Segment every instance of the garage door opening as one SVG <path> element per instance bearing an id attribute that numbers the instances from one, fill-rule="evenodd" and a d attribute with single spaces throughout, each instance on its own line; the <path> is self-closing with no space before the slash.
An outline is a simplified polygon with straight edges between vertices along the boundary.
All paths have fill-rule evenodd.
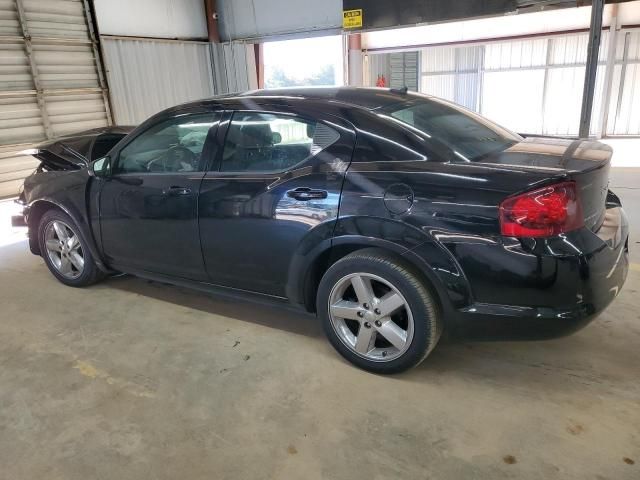
<path id="1" fill-rule="evenodd" d="M 343 85 L 344 80 L 343 67 L 343 50 L 342 39 L 339 35 L 303 39 L 268 42 L 264 44 L 264 62 L 265 78 L 264 87 L 273 88 L 297 86 L 330 86 Z"/>

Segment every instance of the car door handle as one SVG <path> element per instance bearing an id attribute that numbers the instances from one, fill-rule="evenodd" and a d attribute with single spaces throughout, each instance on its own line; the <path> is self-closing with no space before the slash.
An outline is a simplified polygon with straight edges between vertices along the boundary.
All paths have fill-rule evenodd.
<path id="1" fill-rule="evenodd" d="M 287 191 L 287 196 L 299 200 L 323 199 L 328 197 L 328 192 L 323 190 L 319 190 L 303 187 L 302 187 Z"/>
<path id="2" fill-rule="evenodd" d="M 187 195 L 191 194 L 191 189 L 183 187 L 177 186 L 172 186 L 167 189 L 163 190 L 163 195 L 177 196 L 178 195 Z"/>

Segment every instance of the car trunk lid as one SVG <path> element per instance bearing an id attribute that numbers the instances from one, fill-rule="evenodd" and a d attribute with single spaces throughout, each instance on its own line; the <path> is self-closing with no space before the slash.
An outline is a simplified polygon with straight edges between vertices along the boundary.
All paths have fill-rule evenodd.
<path id="1" fill-rule="evenodd" d="M 529 137 L 500 152 L 488 155 L 478 161 L 478 163 L 493 164 L 542 172 L 548 172 L 548 179 L 544 183 L 560 180 L 571 180 L 576 182 L 583 211 L 585 226 L 595 231 L 600 227 L 605 216 L 609 179 L 609 172 L 612 154 L 612 150 L 609 146 L 597 141 L 543 137 Z"/>

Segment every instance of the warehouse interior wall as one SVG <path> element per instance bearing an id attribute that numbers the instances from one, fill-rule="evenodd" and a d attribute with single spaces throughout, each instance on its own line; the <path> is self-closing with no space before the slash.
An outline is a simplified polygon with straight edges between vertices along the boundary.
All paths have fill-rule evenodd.
<path id="1" fill-rule="evenodd" d="M 168 107 L 196 99 L 214 96 L 213 77 L 209 43 L 197 42 L 170 41 L 154 39 L 131 39 L 123 37 L 110 37 L 102 36 L 102 45 L 108 74 L 114 117 L 117 124 L 124 125 L 137 125 L 150 116 Z"/>
<path id="2" fill-rule="evenodd" d="M 297 38 L 340 33 L 342 26 L 342 18 L 343 0 L 295 0 L 217 0 L 217 4 L 220 21 L 220 34 L 223 41 L 273 39 L 280 37 Z"/>
<path id="3" fill-rule="evenodd" d="M 32 157 L 19 153 L 44 140 L 91 128 L 106 126 L 111 122 L 107 92 L 87 0 L 49 0 L 43 3 L 24 0 L 1 0 L 0 5 L 0 133 L 0 198 L 15 195 L 23 180 L 39 163 Z"/>
<path id="4" fill-rule="evenodd" d="M 407 86 L 418 84 L 417 90 L 453 101 L 521 133 L 566 136 L 577 136 L 587 53 L 590 7 L 433 25 L 363 33 L 365 85 L 376 85 L 382 75 L 392 87 L 403 81 Z M 640 23 L 640 2 L 606 6 L 606 27 L 614 26 L 602 32 L 590 135 L 601 136 L 640 135 L 640 113 L 630 107 L 640 103 L 640 30 L 634 21 Z M 402 62 L 409 54 L 417 57 L 418 68 Z"/>
<path id="5" fill-rule="evenodd" d="M 99 32 L 103 35 L 182 39 L 207 39 L 207 27 L 203 0 L 93 0 Z"/>
<path id="6" fill-rule="evenodd" d="M 139 0 L 135 2 L 120 0 L 94 0 L 96 15 L 112 102 L 114 119 L 117 124 L 135 125 L 152 115 L 170 106 L 205 98 L 218 94 L 242 91 L 257 87 L 257 78 L 253 45 L 240 42 L 221 44 L 209 44 L 205 13 L 205 3 L 201 0 Z"/>

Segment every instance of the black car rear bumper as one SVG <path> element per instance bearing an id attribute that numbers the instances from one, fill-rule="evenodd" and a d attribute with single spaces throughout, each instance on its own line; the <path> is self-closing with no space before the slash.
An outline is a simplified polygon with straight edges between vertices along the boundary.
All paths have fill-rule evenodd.
<path id="1" fill-rule="evenodd" d="M 455 336 L 484 339 L 545 339 L 567 335 L 585 326 L 609 305 L 621 290 L 628 272 L 628 221 L 621 207 L 608 208 L 604 223 L 596 233 L 585 229 L 541 243 L 523 244 L 483 245 L 475 244 L 453 249 L 473 292 L 474 301 L 469 305 L 453 311 L 452 325 Z M 479 270 L 476 265 L 492 265 Z"/>

